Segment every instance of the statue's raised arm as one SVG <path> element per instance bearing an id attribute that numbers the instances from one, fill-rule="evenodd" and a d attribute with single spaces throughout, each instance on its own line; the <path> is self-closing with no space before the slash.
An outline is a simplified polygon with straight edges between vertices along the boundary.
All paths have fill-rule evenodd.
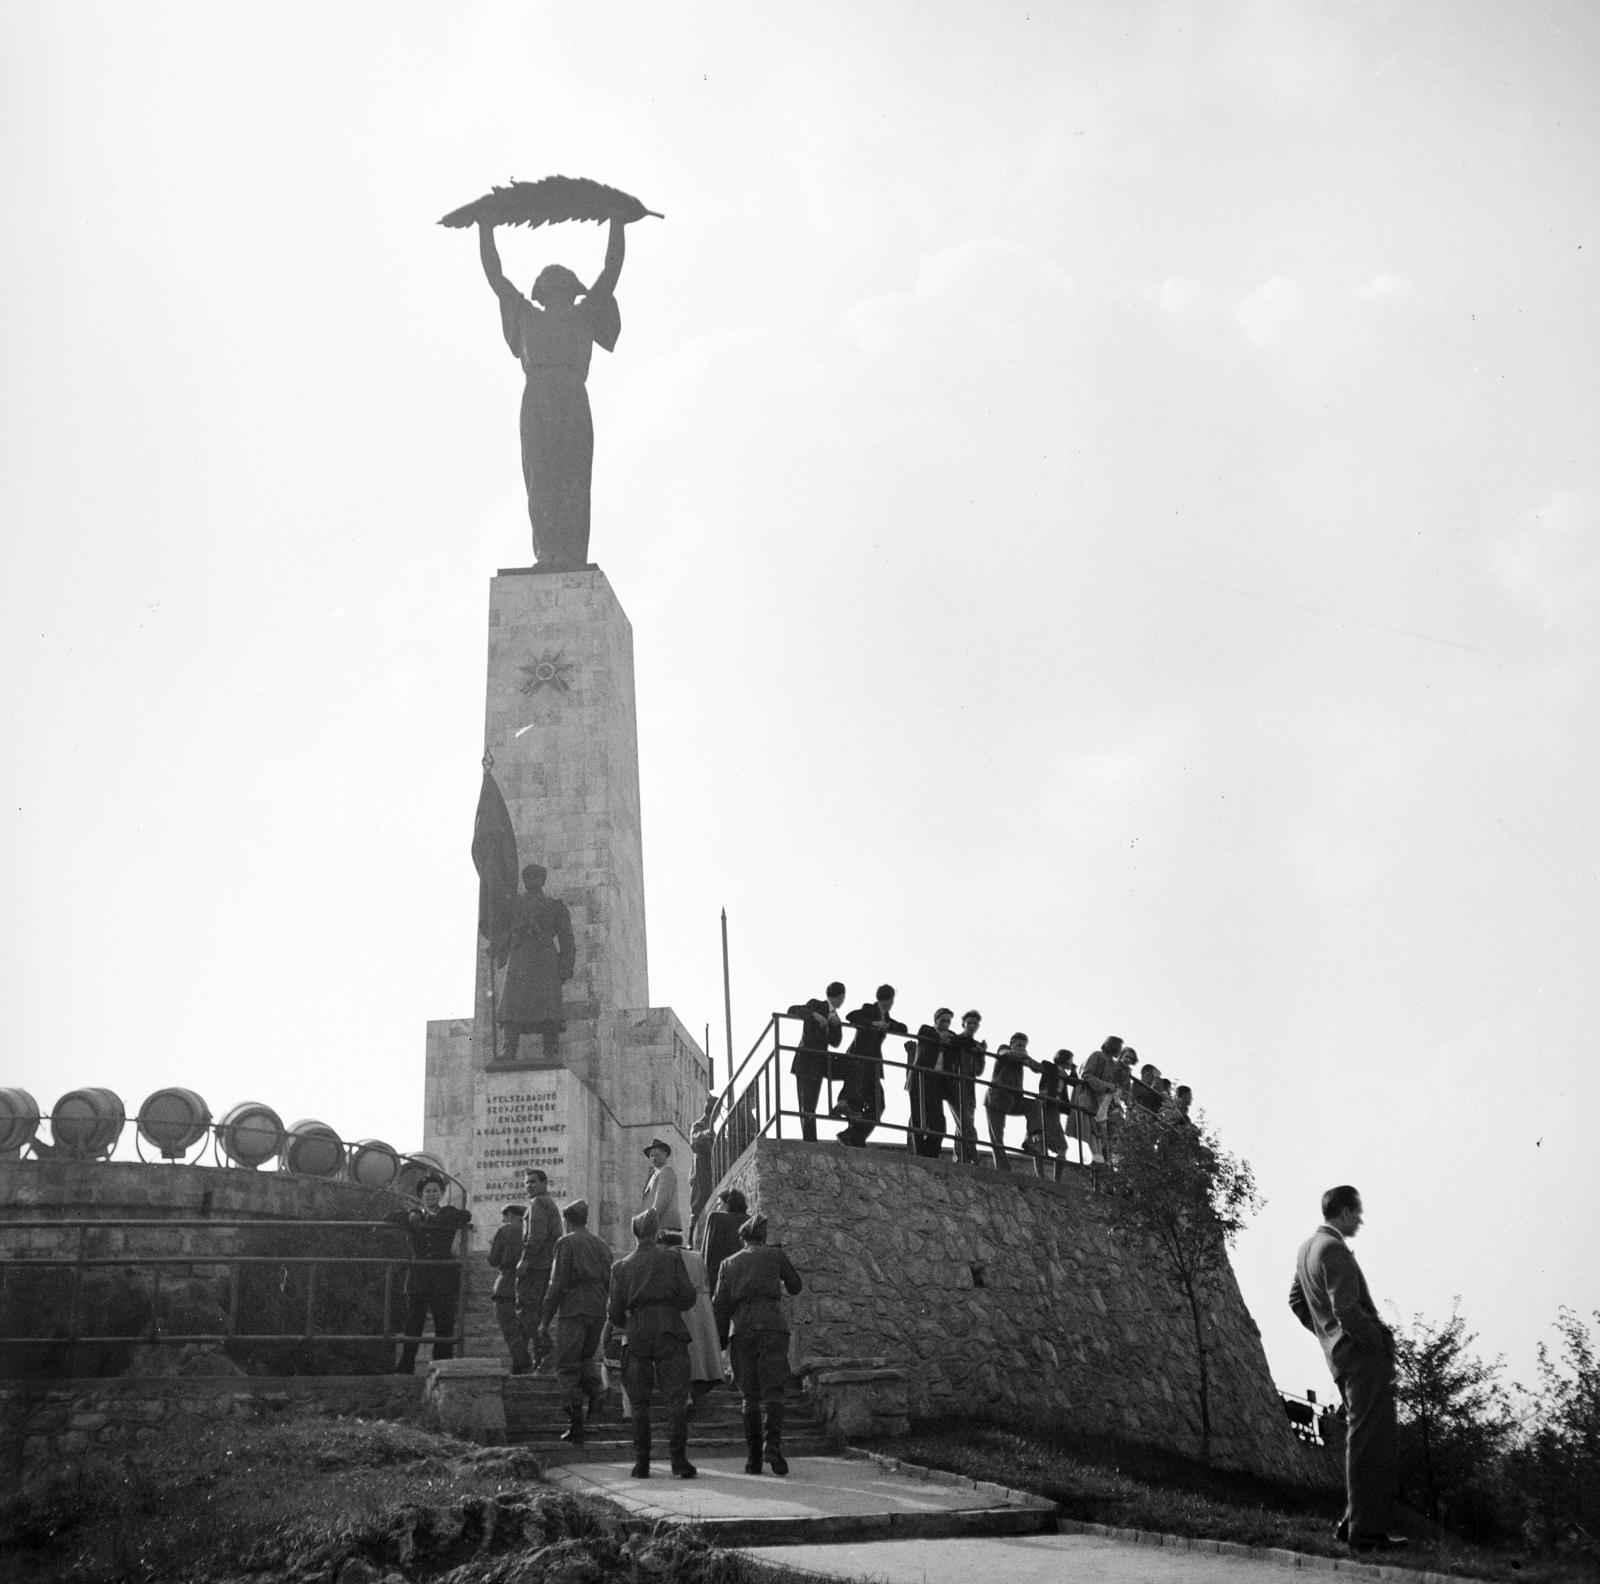
<path id="1" fill-rule="evenodd" d="M 499 189 L 446 216 L 440 223 L 452 227 L 478 226 L 482 271 L 500 303 L 502 328 L 508 346 L 524 368 L 525 384 L 520 419 L 522 460 L 536 562 L 552 570 L 587 566 L 594 434 L 585 384 L 594 345 L 613 351 L 621 330 L 615 294 L 625 255 L 625 226 L 653 212 L 629 195 L 587 180 L 552 177 Z M 494 234 L 497 225 L 541 225 L 573 220 L 610 222 L 603 270 L 589 288 L 565 265 L 547 264 L 524 297 L 504 274 Z"/>

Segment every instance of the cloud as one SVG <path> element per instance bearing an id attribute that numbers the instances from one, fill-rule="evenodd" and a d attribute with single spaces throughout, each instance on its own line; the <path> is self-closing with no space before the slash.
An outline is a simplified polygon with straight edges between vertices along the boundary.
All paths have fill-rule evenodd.
<path id="1" fill-rule="evenodd" d="M 1539 612 L 1548 630 L 1588 630 L 1596 594 L 1600 592 L 1600 560 L 1596 547 L 1596 532 L 1600 525 L 1600 513 L 1596 509 L 1596 487 L 1556 489 L 1543 504 L 1519 515 L 1517 532 L 1489 547 L 1490 568 L 1508 594 Z"/>
<path id="2" fill-rule="evenodd" d="M 1168 277 L 1154 295 L 1162 312 L 1174 320 L 1191 318 L 1214 308 L 1218 301 L 1217 294 L 1200 282 L 1180 277 Z"/>
<path id="3" fill-rule="evenodd" d="M 938 303 L 977 300 L 993 303 L 1008 300 L 1016 304 L 1045 295 L 1062 299 L 1073 294 L 1072 278 L 1051 261 L 1013 242 L 992 238 L 966 241 L 921 259 L 913 290 L 865 299 L 846 311 L 843 319 L 861 351 L 869 356 L 880 356 L 914 315 Z"/>
<path id="4" fill-rule="evenodd" d="M 1302 314 L 1305 294 L 1299 282 L 1275 275 L 1265 282 L 1239 304 L 1236 316 L 1247 338 L 1256 346 L 1281 346 L 1284 329 Z"/>
<path id="5" fill-rule="evenodd" d="M 1404 278 L 1387 272 L 1379 272 L 1368 285 L 1355 292 L 1359 299 L 1369 301 L 1380 301 L 1400 299 L 1417 299 L 1416 289 Z"/>

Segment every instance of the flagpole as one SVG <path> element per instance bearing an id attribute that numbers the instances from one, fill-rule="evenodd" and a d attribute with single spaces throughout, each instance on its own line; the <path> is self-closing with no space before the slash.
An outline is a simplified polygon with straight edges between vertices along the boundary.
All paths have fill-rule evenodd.
<path id="1" fill-rule="evenodd" d="M 731 1006 L 731 994 L 729 970 L 728 933 L 727 912 L 724 907 L 721 912 L 721 934 L 723 965 L 727 1061 L 730 1081 L 733 1073 L 733 1052 Z"/>

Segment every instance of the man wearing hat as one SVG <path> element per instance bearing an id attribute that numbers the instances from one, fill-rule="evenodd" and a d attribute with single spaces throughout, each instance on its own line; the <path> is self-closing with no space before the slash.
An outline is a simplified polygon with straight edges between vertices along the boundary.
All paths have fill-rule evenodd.
<path id="1" fill-rule="evenodd" d="M 643 1151 L 653 1166 L 642 1193 L 642 1208 L 655 1209 L 660 1230 L 682 1233 L 683 1229 L 678 1193 L 678 1181 L 675 1169 L 670 1163 L 671 1146 L 657 1136 Z"/>
<path id="2" fill-rule="evenodd" d="M 747 1449 L 746 1473 L 761 1474 L 764 1454 L 774 1474 L 786 1475 L 789 1469 L 781 1447 L 785 1410 L 783 1394 L 790 1373 L 788 1362 L 789 1332 L 781 1304 L 782 1291 L 797 1295 L 802 1289 L 801 1277 L 782 1248 L 767 1246 L 767 1218 L 758 1213 L 745 1222 L 739 1233 L 743 1247 L 720 1265 L 713 1305 L 720 1340 L 729 1349 L 731 1365 L 743 1399 L 743 1425 Z"/>
<path id="3" fill-rule="evenodd" d="M 405 1232 L 411 1244 L 412 1262 L 407 1270 L 404 1339 L 395 1373 L 413 1374 L 423 1325 L 431 1310 L 433 1322 L 432 1359 L 437 1362 L 452 1359 L 462 1269 L 454 1248 L 457 1233 L 471 1222 L 466 1210 L 442 1204 L 446 1181 L 433 1173 L 421 1177 L 417 1189 L 420 1205 L 388 1216 L 384 1220 Z"/>
<path id="4" fill-rule="evenodd" d="M 496 1231 L 487 1255 L 488 1264 L 497 1272 L 491 1295 L 497 1322 L 510 1354 L 512 1375 L 524 1375 L 532 1371 L 532 1363 L 525 1332 L 517 1314 L 515 1294 L 515 1272 L 521 1253 L 524 1235 L 524 1207 L 519 1204 L 509 1204 L 503 1207 L 501 1225 Z"/>
<path id="5" fill-rule="evenodd" d="M 612 1265 L 610 1246 L 587 1230 L 588 1204 L 582 1198 L 569 1203 L 561 1213 L 568 1231 L 557 1243 L 551 1275 L 543 1303 L 539 1332 L 548 1353 L 550 1325 L 555 1322 L 554 1361 L 567 1406 L 569 1426 L 561 1439 L 582 1443 L 585 1404 L 591 1417 L 598 1411 L 604 1390 L 598 1357 Z"/>
<path id="6" fill-rule="evenodd" d="M 623 1382 L 631 1404 L 633 1418 L 634 1478 L 649 1478 L 651 1457 L 651 1405 L 658 1390 L 670 1407 L 669 1442 L 672 1475 L 688 1480 L 698 1472 L 687 1457 L 688 1402 L 690 1393 L 689 1332 L 683 1313 L 695 1304 L 696 1293 L 687 1269 L 676 1252 L 657 1245 L 658 1219 L 655 1209 L 646 1209 L 632 1219 L 632 1229 L 637 1241 L 635 1251 L 614 1263 L 607 1312 L 612 1331 L 627 1330 L 623 1354 Z"/>
<path id="7" fill-rule="evenodd" d="M 559 899 L 543 894 L 547 869 L 532 863 L 521 870 L 527 893 L 514 899 L 507 952 L 499 960 L 509 964 L 496 1009 L 496 1021 L 506 1035 L 499 1059 L 509 1062 L 517 1060 L 521 1036 L 536 1032 L 542 1035 L 545 1058 L 557 1059 L 559 1035 L 563 1028 L 562 985 L 574 975 L 575 943 L 568 907 Z"/>

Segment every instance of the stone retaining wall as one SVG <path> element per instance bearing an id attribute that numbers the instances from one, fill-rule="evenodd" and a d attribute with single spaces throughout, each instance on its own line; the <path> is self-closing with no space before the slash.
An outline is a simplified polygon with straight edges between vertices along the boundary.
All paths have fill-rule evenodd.
<path id="1" fill-rule="evenodd" d="M 905 1370 L 909 1411 L 916 1419 L 976 1414 L 1060 1423 L 1198 1453 L 1199 1427 L 1193 1330 L 1187 1306 L 1173 1284 L 1113 1238 L 1084 1173 L 1059 1184 L 1013 1172 L 920 1159 L 896 1149 L 842 1150 L 837 1144 L 762 1139 L 745 1152 L 724 1179 L 770 1218 L 772 1239 L 787 1248 L 807 1286 L 792 1306 L 794 1360 L 800 1369 L 873 1354 Z M 1256 1329 L 1230 1272 L 1208 1315 L 1214 1462 L 1301 1484 L 1338 1484 L 1341 1474 L 1323 1450 L 1298 1444 L 1290 1432 Z"/>
<path id="2" fill-rule="evenodd" d="M 424 1415 L 423 1376 L 346 1376 L 304 1377 L 173 1376 L 61 1379 L 47 1383 L 0 1381 L 0 1488 L 13 1489 L 49 1470 L 58 1470 L 93 1454 L 117 1454 L 173 1433 L 232 1418 L 260 1419 L 308 1414 L 413 1420 Z"/>

